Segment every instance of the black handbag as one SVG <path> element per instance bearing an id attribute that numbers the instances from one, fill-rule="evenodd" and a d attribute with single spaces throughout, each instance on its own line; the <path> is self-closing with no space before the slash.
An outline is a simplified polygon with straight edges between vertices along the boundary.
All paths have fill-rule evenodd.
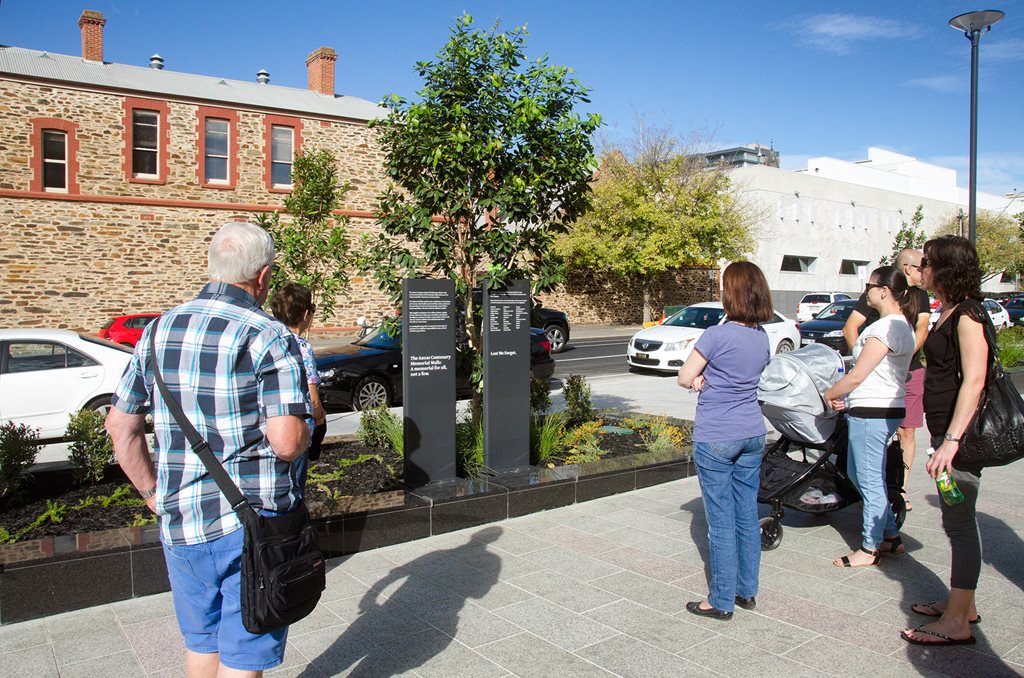
<path id="1" fill-rule="evenodd" d="M 991 320 L 985 311 L 983 326 L 989 353 L 989 361 L 985 384 L 977 409 L 968 426 L 961 436 L 958 450 L 954 460 L 954 467 L 960 465 L 977 468 L 1006 465 L 1024 457 L 1024 401 L 1010 378 L 1005 372 L 998 356 L 996 335 Z M 952 327 L 952 337 L 958 376 L 962 381 L 957 326 Z"/>
<path id="2" fill-rule="evenodd" d="M 243 525 L 244 539 L 241 561 L 241 608 L 243 626 L 252 634 L 263 634 L 297 622 L 311 613 L 316 606 L 326 585 L 325 559 L 319 549 L 318 537 L 303 502 L 291 513 L 273 517 L 260 516 L 253 508 L 183 412 L 180 403 L 169 392 L 157 366 L 155 340 L 157 319 L 150 326 L 150 348 L 155 381 L 168 409 Z"/>

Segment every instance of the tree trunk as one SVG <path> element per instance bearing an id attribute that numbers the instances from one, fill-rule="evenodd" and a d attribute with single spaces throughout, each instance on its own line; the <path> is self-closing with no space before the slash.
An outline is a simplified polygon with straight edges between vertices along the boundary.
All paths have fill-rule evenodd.
<path id="1" fill-rule="evenodd" d="M 652 297 L 650 280 L 645 277 L 642 281 L 643 309 L 643 323 L 651 322 L 653 319 Z"/>

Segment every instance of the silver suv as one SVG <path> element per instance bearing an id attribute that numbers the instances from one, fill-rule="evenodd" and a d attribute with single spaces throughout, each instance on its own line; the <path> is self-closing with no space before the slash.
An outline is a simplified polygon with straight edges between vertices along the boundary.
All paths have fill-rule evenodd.
<path id="1" fill-rule="evenodd" d="M 838 292 L 816 292 L 806 294 L 798 304 L 796 311 L 796 318 L 797 322 L 804 322 L 810 320 L 818 313 L 831 303 L 842 300 L 847 300 L 851 298 L 849 294 Z"/>

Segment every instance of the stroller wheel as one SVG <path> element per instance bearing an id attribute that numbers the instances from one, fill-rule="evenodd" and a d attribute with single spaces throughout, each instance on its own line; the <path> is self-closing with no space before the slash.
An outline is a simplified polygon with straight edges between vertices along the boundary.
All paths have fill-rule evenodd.
<path id="1" fill-rule="evenodd" d="M 776 549 L 781 542 L 783 535 L 783 527 L 778 519 L 771 516 L 767 516 L 760 519 L 761 543 L 761 551 L 768 551 Z"/>
<path id="2" fill-rule="evenodd" d="M 890 505 L 894 515 L 897 528 L 901 528 L 906 518 L 906 502 L 900 491 L 896 491 L 890 500 Z"/>

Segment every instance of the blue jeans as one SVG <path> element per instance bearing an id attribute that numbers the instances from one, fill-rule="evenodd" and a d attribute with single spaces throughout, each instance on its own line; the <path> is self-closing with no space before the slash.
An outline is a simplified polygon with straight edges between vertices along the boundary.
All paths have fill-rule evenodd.
<path id="1" fill-rule="evenodd" d="M 885 480 L 885 455 L 889 442 L 903 419 L 877 419 L 848 416 L 848 451 L 847 468 L 850 479 L 862 497 L 862 544 L 865 549 L 876 550 L 884 537 L 894 537 L 899 534 L 889 500 Z"/>
<path id="2" fill-rule="evenodd" d="M 761 544 L 757 505 L 760 470 L 765 444 L 765 435 L 731 441 L 694 443 L 694 458 L 705 507 L 710 548 L 710 576 L 708 602 L 717 610 L 730 611 L 734 609 L 736 596 L 748 598 L 757 595 Z"/>

